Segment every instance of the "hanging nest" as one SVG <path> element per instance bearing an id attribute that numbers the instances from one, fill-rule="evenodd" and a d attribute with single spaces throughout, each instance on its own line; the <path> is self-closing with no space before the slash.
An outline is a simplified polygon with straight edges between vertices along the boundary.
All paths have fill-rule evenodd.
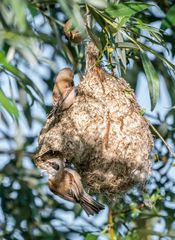
<path id="1" fill-rule="evenodd" d="M 36 165 L 42 169 L 48 159 L 55 156 L 60 159 L 64 159 L 73 164 L 80 175 L 83 183 L 91 191 L 97 193 L 101 193 L 109 197 L 125 192 L 130 188 L 137 185 L 143 185 L 150 172 L 150 165 L 149 154 L 153 145 L 153 140 L 148 123 L 142 115 L 140 107 L 139 107 L 132 89 L 123 78 L 116 79 L 115 77 L 107 73 L 101 68 L 96 66 L 98 51 L 94 44 L 91 41 L 87 46 L 86 56 L 87 70 L 85 75 L 78 88 L 78 93 L 75 101 L 71 107 L 59 115 L 50 117 L 47 121 L 40 135 L 39 142 L 39 149 L 36 158 Z"/>

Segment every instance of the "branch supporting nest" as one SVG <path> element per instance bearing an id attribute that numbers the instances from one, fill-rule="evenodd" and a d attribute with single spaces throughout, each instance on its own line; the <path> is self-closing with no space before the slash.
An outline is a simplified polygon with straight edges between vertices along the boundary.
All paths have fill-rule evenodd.
<path id="1" fill-rule="evenodd" d="M 113 218 L 112 209 L 113 208 L 109 207 L 108 218 L 108 226 L 109 230 L 110 240 L 117 240 L 115 233 L 114 226 Z"/>

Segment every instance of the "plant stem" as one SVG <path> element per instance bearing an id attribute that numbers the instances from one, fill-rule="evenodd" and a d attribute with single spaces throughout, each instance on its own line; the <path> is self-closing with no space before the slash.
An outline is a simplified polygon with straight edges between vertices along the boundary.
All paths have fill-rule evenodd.
<path id="1" fill-rule="evenodd" d="M 110 240 L 117 240 L 116 235 L 115 237 L 114 225 L 113 221 L 112 208 L 109 207 L 108 218 L 109 230 Z"/>
<path id="2" fill-rule="evenodd" d="M 169 145 L 161 135 L 158 131 L 159 130 L 155 130 L 157 129 L 150 123 L 150 126 L 152 129 L 162 141 L 165 145 L 172 156 L 173 157 L 175 158 L 175 154 L 171 149 Z"/>

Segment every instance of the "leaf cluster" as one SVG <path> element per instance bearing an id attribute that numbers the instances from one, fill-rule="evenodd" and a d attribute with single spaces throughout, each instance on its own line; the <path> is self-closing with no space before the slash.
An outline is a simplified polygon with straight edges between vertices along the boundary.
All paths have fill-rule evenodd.
<path id="1" fill-rule="evenodd" d="M 53 197 L 46 187 L 45 182 L 33 165 L 33 154 L 36 148 L 36 143 L 38 132 L 41 128 L 45 117 L 45 112 L 49 112 L 53 85 L 55 75 L 63 64 L 72 67 L 76 73 L 83 73 L 85 65 L 84 58 L 84 43 L 77 45 L 71 42 L 64 36 L 63 29 L 64 23 L 70 18 L 78 29 L 86 29 L 87 39 L 91 38 L 100 50 L 99 62 L 111 73 L 114 69 L 118 76 L 123 76 L 135 87 L 140 80 L 139 75 L 144 71 L 147 77 L 152 107 L 154 108 L 159 97 L 159 92 L 162 81 L 164 82 L 163 94 L 167 91 L 172 108 L 168 109 L 164 115 L 158 114 L 146 114 L 163 137 L 174 149 L 175 135 L 175 114 L 174 110 L 175 102 L 174 67 L 172 60 L 175 55 L 175 48 L 174 41 L 175 37 L 174 28 L 175 18 L 173 1 L 160 1 L 156 0 L 151 4 L 146 1 L 118 1 L 110 0 L 106 1 L 78 0 L 67 1 L 63 0 L 17 0 L 13 1 L 4 0 L 0 2 L 0 44 L 1 48 L 0 55 L 0 138 L 1 142 L 0 153 L 1 162 L 0 169 L 0 238 L 5 239 L 76 239 L 80 236 L 87 240 L 105 238 L 111 239 L 106 217 L 97 216 L 97 221 L 85 218 L 79 207 L 60 204 L 61 200 Z M 174 171 L 174 160 L 161 140 L 155 138 L 155 147 L 153 157 L 153 176 L 148 183 L 147 188 L 148 194 L 142 195 L 137 190 L 129 193 L 113 207 L 114 229 L 118 239 L 145 239 L 149 236 L 156 236 L 160 239 L 175 239 L 174 218 L 174 203 L 175 183 L 172 172 Z M 154 231 L 157 221 L 163 223 L 163 231 Z M 69 213 L 72 217 L 72 224 L 67 221 Z M 164 14 L 159 13 L 158 5 Z M 13 118 L 9 117 L 9 113 Z"/>

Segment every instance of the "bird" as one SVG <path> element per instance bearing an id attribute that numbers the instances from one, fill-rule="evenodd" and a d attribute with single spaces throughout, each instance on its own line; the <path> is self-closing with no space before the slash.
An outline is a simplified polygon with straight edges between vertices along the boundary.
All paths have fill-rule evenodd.
<path id="1" fill-rule="evenodd" d="M 103 205 L 95 200 L 88 194 L 85 191 L 81 182 L 81 178 L 79 174 L 73 169 L 66 167 L 66 162 L 57 158 L 52 158 L 47 161 L 46 166 L 48 174 L 48 185 L 51 191 L 55 194 L 66 200 L 76 203 L 79 203 L 83 209 L 84 209 L 88 216 L 93 215 L 98 213 L 102 210 L 104 209 L 104 205 Z"/>
<path id="2" fill-rule="evenodd" d="M 60 70 L 56 78 L 53 90 L 52 99 L 53 107 L 51 111 L 48 116 L 48 118 L 69 108 L 73 103 L 75 99 L 76 93 L 76 89 L 74 85 L 74 80 L 73 82 L 74 75 L 73 71 L 69 68 L 62 68 L 64 69 Z"/>
<path id="3" fill-rule="evenodd" d="M 53 106 L 56 105 L 62 105 L 62 110 L 69 108 L 72 105 L 75 98 L 75 89 L 73 80 L 74 76 L 74 75 L 73 71 L 69 68 L 63 68 L 58 74 L 54 85 L 52 98 L 53 102 Z"/>

